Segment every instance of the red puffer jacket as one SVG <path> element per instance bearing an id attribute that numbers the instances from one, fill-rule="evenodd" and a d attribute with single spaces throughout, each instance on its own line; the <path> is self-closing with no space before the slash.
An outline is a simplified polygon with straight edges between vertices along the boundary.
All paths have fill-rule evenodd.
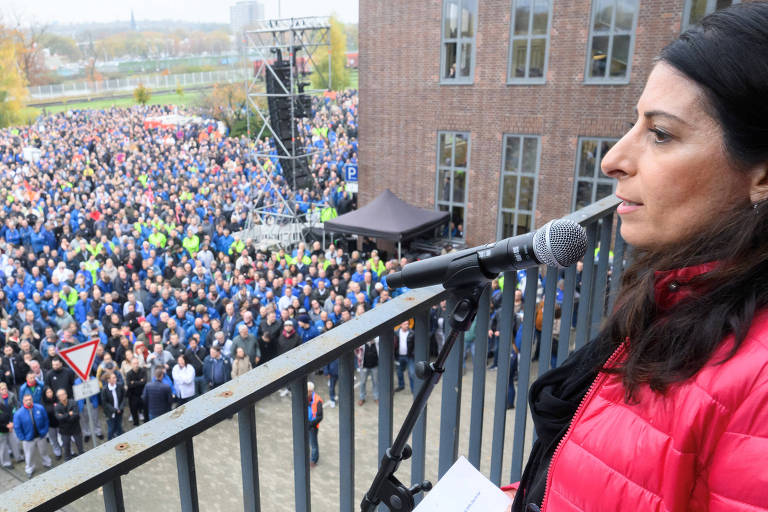
<path id="1" fill-rule="evenodd" d="M 663 395 L 653 392 L 647 385 L 639 391 L 637 404 L 629 405 L 624 402 L 624 390 L 620 377 L 601 373 L 586 396 L 552 459 L 542 510 L 549 512 L 595 511 L 730 511 L 768 511 L 768 311 L 762 310 L 754 319 L 746 339 L 736 354 L 725 363 L 719 364 L 732 348 L 733 337 L 726 338 L 708 365 L 691 379 L 673 386 Z M 656 302 L 663 307 L 673 305 L 687 289 L 678 284 L 706 268 L 702 266 L 657 274 Z M 623 347 L 613 357 L 620 360 Z"/>

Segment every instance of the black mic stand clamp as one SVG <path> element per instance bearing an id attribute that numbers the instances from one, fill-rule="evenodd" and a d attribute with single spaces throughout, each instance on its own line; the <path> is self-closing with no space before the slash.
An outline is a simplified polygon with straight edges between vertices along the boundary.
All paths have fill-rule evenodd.
<path id="1" fill-rule="evenodd" d="M 449 319 L 451 331 L 435 361 L 431 363 L 423 361 L 416 364 L 416 374 L 423 382 L 393 444 L 386 452 L 371 486 L 361 502 L 361 512 L 373 512 L 378 504 L 382 503 L 394 512 L 411 512 L 415 507 L 414 496 L 420 492 L 431 490 L 432 485 L 428 480 L 408 488 L 393 475 L 402 461 L 411 457 L 413 449 L 406 443 L 433 390 L 444 372 L 444 365 L 453 346 L 460 333 L 469 330 L 476 315 L 480 296 L 489 284 L 489 279 L 479 279 L 475 285 L 463 286 L 449 289 L 456 300 Z"/>

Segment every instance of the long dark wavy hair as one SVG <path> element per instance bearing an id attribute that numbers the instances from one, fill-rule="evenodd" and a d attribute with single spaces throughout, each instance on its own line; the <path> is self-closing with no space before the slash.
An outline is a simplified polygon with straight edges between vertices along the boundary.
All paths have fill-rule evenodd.
<path id="1" fill-rule="evenodd" d="M 635 250 L 633 263 L 625 272 L 616 306 L 599 333 L 594 346 L 601 363 L 625 340 L 629 340 L 627 356 L 623 363 L 606 371 L 622 375 L 628 402 L 634 401 L 639 386 L 647 384 L 655 391 L 664 393 L 672 384 L 691 378 L 710 361 L 725 336 L 733 333 L 735 342 L 729 354 L 716 363 L 721 363 L 733 356 L 744 340 L 756 312 L 768 304 L 768 203 L 751 204 L 745 199 L 744 204 L 733 204 L 729 214 L 721 216 L 705 231 L 664 250 Z M 698 85 L 704 93 L 705 108 L 720 125 L 726 154 L 735 169 L 722 172 L 745 172 L 758 164 L 768 163 L 768 3 L 756 2 L 737 5 L 709 15 L 661 51 L 659 60 L 674 67 Z M 681 268 L 706 262 L 719 262 L 714 269 L 686 283 L 695 293 L 668 311 L 658 310 L 654 298 L 655 271 Z"/>

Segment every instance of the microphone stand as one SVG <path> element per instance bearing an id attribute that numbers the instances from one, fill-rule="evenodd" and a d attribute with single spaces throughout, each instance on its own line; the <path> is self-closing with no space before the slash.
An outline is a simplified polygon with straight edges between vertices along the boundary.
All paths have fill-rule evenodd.
<path id="1" fill-rule="evenodd" d="M 431 490 L 432 485 L 428 480 L 408 488 L 393 475 L 402 461 L 411 457 L 413 451 L 407 442 L 420 415 L 423 411 L 434 388 L 439 381 L 444 371 L 444 365 L 453 346 L 460 333 L 468 330 L 476 315 L 480 296 L 490 283 L 486 278 L 475 283 L 451 289 L 452 294 L 456 301 L 449 319 L 451 330 L 436 360 L 432 363 L 423 361 L 416 364 L 416 374 L 423 381 L 414 401 L 393 444 L 386 452 L 381 461 L 379 469 L 369 489 L 361 503 L 361 512 L 374 512 L 376 506 L 382 502 L 390 511 L 403 512 L 411 512 L 415 507 L 414 496 L 420 492 Z"/>

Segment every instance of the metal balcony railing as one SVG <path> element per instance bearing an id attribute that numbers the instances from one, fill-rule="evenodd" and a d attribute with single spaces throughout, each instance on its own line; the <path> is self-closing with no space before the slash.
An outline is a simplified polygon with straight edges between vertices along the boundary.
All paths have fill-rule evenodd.
<path id="1" fill-rule="evenodd" d="M 285 504 L 284 510 L 307 511 L 311 510 L 306 395 L 307 375 L 339 358 L 339 509 L 344 512 L 358 510 L 362 495 L 355 495 L 355 480 L 363 480 L 366 489 L 374 474 L 355 474 L 354 348 L 379 335 L 378 453 L 380 458 L 393 441 L 393 390 L 395 327 L 406 319 L 415 318 L 415 360 L 427 359 L 430 308 L 450 296 L 441 286 L 414 290 L 380 306 L 215 389 L 70 461 L 27 481 L 0 496 L 0 511 L 55 510 L 101 488 L 106 512 L 125 510 L 120 478 L 171 449 L 175 450 L 181 511 L 199 511 L 193 442 L 196 436 L 237 413 L 244 510 L 260 511 L 259 471 L 254 404 L 287 385 L 292 390 L 292 428 L 294 505 Z M 527 389 L 534 369 L 540 375 L 549 368 L 558 279 L 546 279 L 538 365 L 531 362 L 538 279 L 526 279 L 523 308 L 524 316 L 512 444 L 511 466 L 504 472 L 503 461 L 507 415 L 506 405 L 512 341 L 513 315 L 504 313 L 500 321 L 500 336 L 495 398 L 491 407 L 485 407 L 487 336 L 476 336 L 471 388 L 468 460 L 479 468 L 483 441 L 483 423 L 493 422 L 489 478 L 497 485 L 520 479 L 526 452 L 526 429 L 528 425 Z M 562 322 L 556 359 L 561 362 L 571 350 L 584 345 L 596 331 L 606 312 L 612 307 L 612 297 L 619 284 L 625 261 L 625 244 L 618 234 L 619 222 L 614 222 L 614 211 L 619 202 L 613 195 L 568 216 L 586 227 L 589 242 L 580 279 L 575 265 L 565 270 L 561 304 Z M 438 475 L 442 477 L 458 456 L 461 401 L 462 375 L 463 343 L 460 337 L 448 360 L 442 380 Z M 420 483 L 425 478 L 426 418 L 423 413 L 412 435 L 411 481 Z M 487 291 L 482 298 L 475 332 L 483 333 L 488 331 L 490 295 Z M 514 304 L 516 272 L 505 273 L 503 305 Z M 559 275 L 556 268 L 547 268 L 547 276 Z M 569 328 L 575 316 L 575 328 Z"/>

